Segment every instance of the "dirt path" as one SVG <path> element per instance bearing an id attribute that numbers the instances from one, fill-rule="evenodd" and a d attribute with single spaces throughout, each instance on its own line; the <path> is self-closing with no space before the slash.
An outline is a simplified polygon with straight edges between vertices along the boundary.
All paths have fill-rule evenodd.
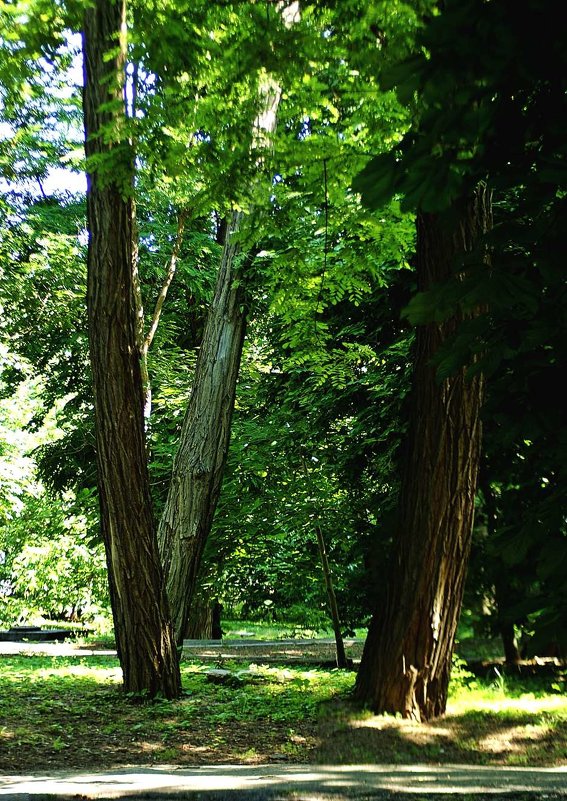
<path id="1" fill-rule="evenodd" d="M 331 639 L 318 638 L 316 639 L 292 639 L 272 641 L 264 641 L 252 639 L 244 640 L 203 641 L 195 640 L 185 640 L 183 652 L 186 659 L 193 657 L 205 660 L 211 659 L 274 662 L 278 662 L 325 663 L 333 664 L 336 658 L 335 641 Z M 344 644 L 347 657 L 356 662 L 360 660 L 364 644 L 364 639 L 346 638 Z"/>
<path id="2" fill-rule="evenodd" d="M 191 658 L 214 661 L 237 660 L 245 661 L 282 662 L 309 664 L 333 663 L 335 658 L 335 644 L 333 639 L 297 639 L 270 641 L 232 639 L 234 640 L 185 640 L 182 654 L 186 660 Z M 25 653 L 53 656 L 116 656 L 115 650 L 89 648 L 75 645 L 71 642 L 53 643 L 0 641 L 0 654 L 11 655 Z M 364 643 L 362 639 L 349 638 L 344 640 L 346 655 L 355 662 L 360 659 Z"/>

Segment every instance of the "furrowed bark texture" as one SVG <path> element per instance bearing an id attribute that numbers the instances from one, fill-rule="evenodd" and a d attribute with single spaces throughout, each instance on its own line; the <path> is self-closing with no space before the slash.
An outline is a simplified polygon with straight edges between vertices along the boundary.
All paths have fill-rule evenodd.
<path id="1" fill-rule="evenodd" d="M 455 633 L 459 615 L 470 548 L 481 441 L 480 411 L 483 391 L 481 376 L 466 380 L 464 369 L 439 384 L 430 360 L 459 323 L 455 318 L 418 327 L 417 333 L 411 416 L 399 504 L 397 538 L 384 609 L 379 609 L 371 623 L 355 689 L 357 697 L 378 712 L 401 713 L 406 719 L 429 720 L 445 712 Z M 490 200 L 487 190 L 481 186 L 458 219 L 447 219 L 431 213 L 418 216 L 418 285 L 420 292 L 449 279 L 461 254 L 474 248 L 477 240 L 490 226 Z"/>
<path id="2" fill-rule="evenodd" d="M 126 691 L 153 696 L 159 693 L 169 698 L 180 695 L 180 674 L 161 569 L 151 503 L 144 436 L 141 376 L 136 336 L 136 307 L 134 292 L 132 180 L 133 162 L 130 145 L 120 128 L 123 122 L 122 80 L 124 61 L 125 8 L 122 2 L 98 0 L 85 13 L 83 38 L 85 81 L 84 98 L 85 148 L 91 171 L 88 182 L 87 205 L 89 235 L 87 300 L 89 323 L 89 342 L 94 394 L 101 527 L 106 547 L 116 638 Z"/>
<path id="3" fill-rule="evenodd" d="M 231 235 L 238 230 L 242 215 L 234 211 L 225 241 L 221 264 L 197 362 L 192 393 L 182 427 L 179 446 L 174 462 L 169 492 L 158 530 L 159 544 L 165 571 L 176 640 L 182 642 L 206 541 L 210 531 L 220 492 L 230 437 L 231 423 L 246 324 L 246 318 L 241 289 L 234 285 L 238 247 Z"/>

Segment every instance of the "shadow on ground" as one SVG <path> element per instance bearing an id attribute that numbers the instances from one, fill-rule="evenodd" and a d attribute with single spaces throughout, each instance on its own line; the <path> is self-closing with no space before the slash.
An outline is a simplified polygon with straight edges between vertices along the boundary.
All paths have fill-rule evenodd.
<path id="1" fill-rule="evenodd" d="M 346 762 L 410 764 L 414 762 L 458 764 L 511 765 L 560 765 L 565 763 L 567 752 L 567 721 L 565 717 L 544 711 L 531 712 L 509 710 L 505 712 L 473 711 L 447 715 L 431 723 L 420 724 L 390 716 L 362 715 L 350 702 L 342 702 L 333 708 L 329 707 L 319 730 L 319 744 L 312 755 L 316 762 L 341 764 Z"/>

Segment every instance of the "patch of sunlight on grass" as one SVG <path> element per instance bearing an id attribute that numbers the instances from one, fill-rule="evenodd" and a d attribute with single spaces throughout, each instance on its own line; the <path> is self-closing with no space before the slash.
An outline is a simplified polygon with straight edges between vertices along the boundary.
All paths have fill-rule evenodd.
<path id="1" fill-rule="evenodd" d="M 500 691 L 495 691 L 491 693 L 485 692 L 479 694 L 471 692 L 460 694 L 450 699 L 447 706 L 447 715 L 461 715 L 472 710 L 477 712 L 486 711 L 494 714 L 515 712 L 520 713 L 539 714 L 545 712 L 563 713 L 567 716 L 567 697 L 559 695 L 549 695 L 537 698 L 534 694 L 528 693 L 510 698 Z"/>
<path id="2" fill-rule="evenodd" d="M 370 728 L 378 730 L 395 729 L 403 731 L 404 735 L 411 736 L 413 734 L 423 737 L 425 730 L 424 724 L 388 715 L 376 715 L 369 718 L 361 719 L 351 719 L 349 726 L 354 729 L 359 728 Z M 432 740 L 438 737 L 452 737 L 454 734 L 454 727 L 450 726 L 436 726 L 435 729 L 427 729 L 427 734 Z"/>
<path id="3" fill-rule="evenodd" d="M 351 711 L 342 725 L 355 746 L 362 737 L 367 743 L 374 743 L 367 758 L 374 759 L 376 753 L 387 753 L 388 758 L 398 761 L 417 759 L 450 759 L 489 763 L 493 759 L 500 764 L 553 764 L 561 760 L 565 741 L 565 724 L 567 720 L 567 699 L 564 695 L 539 692 L 516 692 L 516 696 L 506 697 L 506 687 L 477 687 L 460 688 L 449 701 L 446 716 L 429 722 L 419 723 L 388 714 L 376 715 L 367 710 Z"/>
<path id="4" fill-rule="evenodd" d="M 381 737 L 393 737 L 398 738 L 397 751 L 415 747 L 424 748 L 433 748 L 439 753 L 443 753 L 443 747 L 447 741 L 456 741 L 459 737 L 458 726 L 453 722 L 443 725 L 436 721 L 434 725 L 421 723 L 387 715 L 375 715 L 369 718 L 362 719 L 351 719 L 348 726 L 352 730 L 373 730 Z M 367 737 L 371 736 L 369 731 Z"/>
<path id="5" fill-rule="evenodd" d="M 519 754 L 525 753 L 528 744 L 535 744 L 549 734 L 552 729 L 549 725 L 544 723 L 537 725 L 511 726 L 488 734 L 480 738 L 478 742 L 479 746 L 482 750 L 497 754 L 505 753 L 510 754 L 514 753 Z"/>
<path id="6" fill-rule="evenodd" d="M 103 684 L 112 684 L 119 683 L 122 677 L 121 670 L 116 660 L 100 659 L 78 660 L 74 659 L 35 657 L 19 657 L 3 660 L 0 672 L 0 682 L 6 686 L 22 686 L 27 684 L 40 685 L 45 685 L 49 682 L 71 682 Z"/>
<path id="7" fill-rule="evenodd" d="M 156 742 L 142 741 L 137 744 L 140 751 L 146 753 L 154 754 L 162 749 L 163 747 L 162 743 Z"/>
<path id="8" fill-rule="evenodd" d="M 201 754 L 206 753 L 211 751 L 211 745 L 194 745 L 190 743 L 181 743 L 180 749 L 182 753 L 190 753 Z"/>
<path id="9" fill-rule="evenodd" d="M 39 668 L 31 673 L 31 680 L 35 681 L 58 677 L 64 679 L 84 679 L 98 683 L 110 684 L 120 682 L 122 677 L 120 668 L 115 666 L 110 667 L 106 666 L 91 666 L 79 663 L 80 664 L 71 664 L 60 667 L 53 667 Z"/>
<path id="10" fill-rule="evenodd" d="M 223 620 L 224 639 L 254 639 L 270 641 L 275 641 L 283 639 L 296 639 L 324 637 L 333 637 L 332 629 L 324 627 L 310 627 L 300 623 L 291 622 L 275 623 L 257 622 L 242 620 Z"/>

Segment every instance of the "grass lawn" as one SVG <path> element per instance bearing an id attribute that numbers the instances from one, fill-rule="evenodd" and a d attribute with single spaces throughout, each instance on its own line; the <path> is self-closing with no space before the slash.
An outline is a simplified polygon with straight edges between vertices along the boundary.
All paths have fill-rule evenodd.
<path id="1" fill-rule="evenodd" d="M 223 639 L 235 639 L 251 637 L 261 640 L 299 639 L 306 638 L 334 638 L 333 628 L 311 628 L 300 623 L 289 622 L 285 623 L 275 622 L 271 624 L 263 622 L 222 619 Z M 367 628 L 360 628 L 355 630 L 355 636 L 365 639 L 367 633 Z"/>
<path id="2" fill-rule="evenodd" d="M 416 762 L 554 766 L 567 760 L 567 702 L 562 681 L 524 684 L 512 679 L 490 683 L 462 677 L 454 684 L 448 714 L 436 723 L 417 725 L 394 717 L 373 715 L 356 709 L 348 700 L 355 674 L 336 670 L 294 668 L 253 668 L 254 675 L 228 685 L 212 684 L 206 677 L 208 666 L 192 662 L 182 663 L 184 698 L 175 702 L 158 701 L 139 705 L 120 691 L 120 670 L 115 659 L 101 656 L 79 657 L 0 656 L 0 772 L 19 773 L 78 768 L 107 769 L 121 765 L 174 763 L 184 765 L 238 762 L 250 763 L 271 761 L 337 763 L 385 762 L 411 763 Z"/>

